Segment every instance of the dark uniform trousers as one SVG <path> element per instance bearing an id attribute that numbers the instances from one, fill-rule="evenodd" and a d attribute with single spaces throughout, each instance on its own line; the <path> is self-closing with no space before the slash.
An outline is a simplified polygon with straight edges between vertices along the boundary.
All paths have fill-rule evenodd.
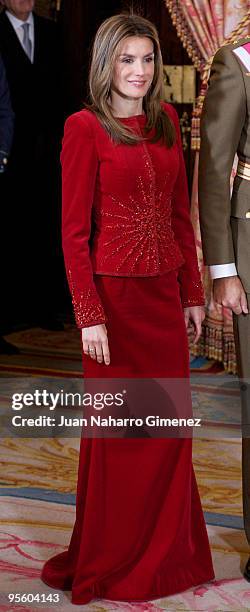
<path id="1" fill-rule="evenodd" d="M 238 373 L 241 383 L 241 411 L 242 433 L 242 464 L 243 470 L 242 475 L 243 497 L 243 507 L 244 527 L 249 544 L 250 542 L 250 315 L 250 314 L 233 315 L 235 343 L 238 367 Z M 250 294 L 247 294 L 249 313 L 250 311 Z"/>

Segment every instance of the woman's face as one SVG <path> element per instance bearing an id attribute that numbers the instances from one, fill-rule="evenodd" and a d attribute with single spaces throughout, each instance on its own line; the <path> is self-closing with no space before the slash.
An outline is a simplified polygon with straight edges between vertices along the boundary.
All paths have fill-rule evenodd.
<path id="1" fill-rule="evenodd" d="M 148 37 L 129 37 L 123 40 L 118 47 L 117 51 L 117 55 L 114 68 L 111 88 L 123 97 L 134 99 L 143 98 L 146 94 L 152 82 L 154 74 L 154 48 L 153 43 Z"/>

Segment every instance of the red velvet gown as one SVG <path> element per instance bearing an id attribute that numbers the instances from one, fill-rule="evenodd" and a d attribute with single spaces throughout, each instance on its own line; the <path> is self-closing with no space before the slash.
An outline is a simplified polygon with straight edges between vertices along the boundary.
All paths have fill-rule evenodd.
<path id="1" fill-rule="evenodd" d="M 174 108 L 164 104 L 164 109 L 175 123 L 178 141 L 170 150 L 158 143 L 145 142 L 134 145 L 114 145 L 95 116 L 87 110 L 73 115 L 66 124 L 62 156 L 63 172 L 63 219 L 64 253 L 78 328 L 106 322 L 111 358 L 111 365 L 98 364 L 88 356 L 83 356 L 84 376 L 91 378 L 189 378 L 188 346 L 182 306 L 204 303 L 197 265 L 193 233 L 190 221 L 186 179 L 178 123 Z M 208 539 L 192 464 L 192 439 L 134 438 L 82 438 L 80 450 L 76 506 L 76 519 L 68 550 L 48 560 L 43 567 L 42 580 L 53 588 L 72 590 L 72 603 L 84 604 L 97 597 L 125 601 L 145 601 L 174 594 L 214 578 Z M 144 134 L 145 116 L 141 115 L 121 120 L 140 134 Z M 89 250 L 89 239 L 94 218 L 95 233 Z"/>

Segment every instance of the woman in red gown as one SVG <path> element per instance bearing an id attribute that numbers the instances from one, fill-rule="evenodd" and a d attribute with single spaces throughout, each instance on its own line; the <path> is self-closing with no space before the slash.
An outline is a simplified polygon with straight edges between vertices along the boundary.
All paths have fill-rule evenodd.
<path id="1" fill-rule="evenodd" d="M 63 247 L 68 278 L 78 327 L 82 330 L 84 375 L 88 378 L 110 379 L 121 378 L 189 378 L 189 362 L 186 326 L 191 321 L 198 339 L 201 330 L 203 295 L 197 263 L 193 232 L 190 220 L 187 184 L 177 114 L 172 106 L 161 102 L 162 61 L 157 32 L 150 22 L 137 15 L 116 15 L 102 23 L 95 38 L 90 76 L 91 106 L 69 117 L 66 121 L 62 152 L 63 186 Z M 192 464 L 192 438 L 124 438 L 85 438 L 81 439 L 76 506 L 76 520 L 68 549 L 45 562 L 41 580 L 55 588 L 72 590 L 72 603 L 83 604 L 96 597 L 127 601 L 142 601 L 164 597 L 210 580 L 214 577 L 207 534 Z"/>

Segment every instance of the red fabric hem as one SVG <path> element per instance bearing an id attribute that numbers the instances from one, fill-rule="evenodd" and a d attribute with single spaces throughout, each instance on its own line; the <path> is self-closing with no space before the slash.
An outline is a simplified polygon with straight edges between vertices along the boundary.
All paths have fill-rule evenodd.
<path id="1" fill-rule="evenodd" d="M 88 603 L 94 599 L 103 599 L 120 602 L 145 602 L 152 601 L 170 596 L 177 595 L 191 588 L 213 581 L 215 577 L 214 573 L 210 572 L 199 576 L 192 580 L 192 576 L 190 576 L 185 580 L 178 581 L 176 578 L 168 578 L 168 580 L 164 580 L 166 587 L 156 589 L 154 593 L 149 594 L 139 598 L 135 595 L 128 598 L 121 598 L 109 596 L 108 592 L 102 591 L 101 587 L 97 584 L 93 586 L 91 597 L 86 594 L 86 596 L 80 599 L 72 597 L 71 603 L 77 605 L 82 605 Z"/>
<path id="2" fill-rule="evenodd" d="M 152 272 L 138 273 L 125 272 L 121 271 L 118 272 L 114 271 L 110 271 L 106 272 L 102 270 L 93 268 L 93 275 L 104 276 L 118 277 L 135 278 L 147 278 L 158 277 L 173 271 L 178 270 L 182 267 L 185 262 L 183 258 L 176 262 L 176 266 L 168 266 L 162 270 L 162 268 L 157 271 Z"/>
<path id="3" fill-rule="evenodd" d="M 198 575 L 194 578 L 191 573 L 185 580 L 179 581 L 176 577 L 167 579 L 160 578 L 160 581 L 165 583 L 165 588 L 157 588 L 154 593 L 152 593 L 140 598 L 136 597 L 136 595 L 129 598 L 121 598 L 109 596 L 107 591 L 104 590 L 98 583 L 93 585 L 91 592 L 87 593 L 79 599 L 76 598 L 72 595 L 71 603 L 77 605 L 83 605 L 95 599 L 104 599 L 112 601 L 137 602 L 150 601 L 159 599 L 170 596 L 179 594 L 191 588 L 213 581 L 215 577 L 213 571 Z M 58 589 L 64 591 L 71 591 L 71 584 L 65 584 L 63 587 L 54 585 L 42 578 L 42 581 L 51 588 Z"/>

